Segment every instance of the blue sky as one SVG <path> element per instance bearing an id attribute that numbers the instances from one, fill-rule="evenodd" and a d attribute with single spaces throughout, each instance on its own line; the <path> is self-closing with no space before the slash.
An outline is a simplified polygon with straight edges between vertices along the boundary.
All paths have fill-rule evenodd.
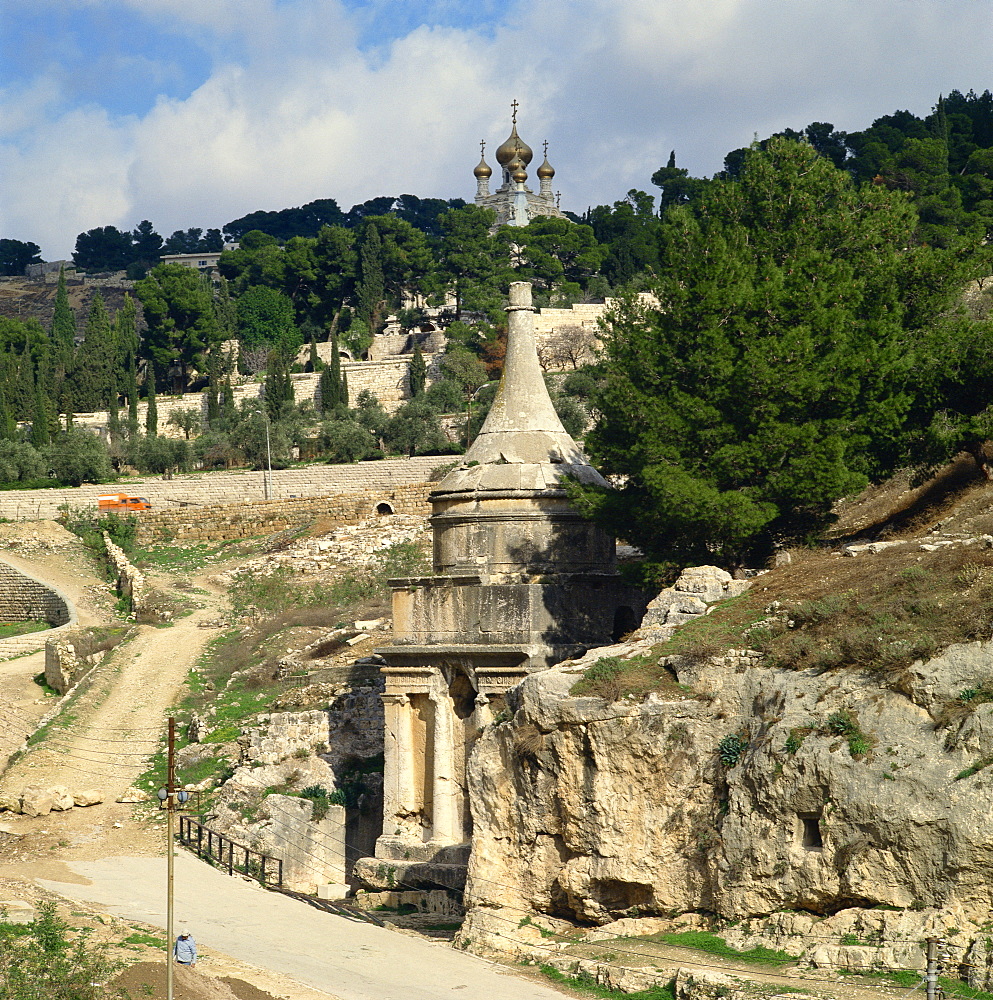
<path id="1" fill-rule="evenodd" d="M 0 236 L 38 242 L 48 260 L 70 254 L 77 233 L 102 224 L 131 228 L 147 217 L 164 236 L 178 228 L 219 226 L 256 208 L 275 209 L 333 196 L 343 208 L 383 193 L 472 199 L 479 138 L 494 146 L 508 135 L 511 99 L 520 101 L 520 135 L 538 151 L 546 138 L 563 206 L 575 211 L 618 200 L 632 187 L 651 191 L 650 176 L 675 148 L 678 164 L 701 176 L 720 170 L 725 152 L 778 129 L 824 120 L 851 131 L 901 107 L 925 115 L 942 91 L 993 88 L 993 5 L 968 0 L 344 0 L 0 0 Z"/>

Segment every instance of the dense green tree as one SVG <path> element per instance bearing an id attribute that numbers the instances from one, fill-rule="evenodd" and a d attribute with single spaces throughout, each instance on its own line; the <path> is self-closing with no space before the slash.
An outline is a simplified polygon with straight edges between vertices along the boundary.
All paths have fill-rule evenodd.
<path id="1" fill-rule="evenodd" d="M 41 454 L 33 444 L 16 440 L 0 439 L 0 483 L 22 482 L 41 479 L 47 475 L 47 468 Z"/>
<path id="2" fill-rule="evenodd" d="M 87 271 L 115 271 L 125 269 L 132 260 L 132 239 L 130 233 L 121 231 L 114 226 L 94 228 L 77 236 L 72 258 L 78 268 Z"/>
<path id="3" fill-rule="evenodd" d="M 41 996 L 53 1000 L 104 1000 L 108 995 L 107 983 L 121 967 L 121 963 L 110 960 L 107 945 L 94 945 L 86 932 L 73 931 L 57 914 L 54 902 L 44 901 L 39 904 L 37 918 L 27 926 L 6 922 L 0 924 L 0 995 L 11 1000 L 32 1000 Z"/>
<path id="4" fill-rule="evenodd" d="M 387 444 L 392 450 L 399 451 L 409 456 L 447 450 L 448 442 L 440 427 L 437 412 L 424 400 L 410 400 L 395 412 L 385 428 L 384 437 Z"/>
<path id="5" fill-rule="evenodd" d="M 540 217 L 533 220 L 525 227 L 502 226 L 496 238 L 509 247 L 512 264 L 517 271 L 516 280 L 531 280 L 539 287 L 547 290 L 564 281 L 573 282 L 582 287 L 599 271 L 607 250 L 599 245 L 590 226 L 552 217 Z"/>
<path id="6" fill-rule="evenodd" d="M 131 234 L 131 263 L 138 262 L 148 267 L 154 266 L 158 263 L 163 251 L 163 239 L 154 229 L 152 223 L 148 220 L 142 220 Z"/>
<path id="7" fill-rule="evenodd" d="M 249 288 L 238 297 L 236 307 L 238 337 L 246 349 L 261 347 L 270 351 L 277 350 L 287 359 L 294 357 L 303 340 L 295 321 L 295 314 L 291 301 L 278 290 L 266 286 L 258 285 Z"/>
<path id="8" fill-rule="evenodd" d="M 453 291 L 456 302 L 456 318 L 460 319 L 467 288 L 489 285 L 505 275 L 509 268 L 509 256 L 506 243 L 495 241 L 489 231 L 495 220 L 494 210 L 472 205 L 448 211 L 439 216 L 441 235 L 438 246 L 439 264 L 439 276 L 442 283 Z"/>
<path id="9" fill-rule="evenodd" d="M 630 298 L 618 311 L 605 342 L 604 380 L 595 401 L 603 416 L 586 443 L 607 471 L 627 476 L 627 485 L 612 495 L 587 493 L 586 500 L 609 524 L 655 558 L 709 558 L 731 563 L 760 553 L 776 541 L 801 538 L 827 523 L 833 501 L 893 469 L 904 460 L 915 400 L 926 380 L 918 368 L 923 346 L 973 266 L 976 247 L 945 251 L 915 245 L 916 215 L 907 196 L 878 186 L 855 187 L 849 177 L 807 145 L 777 138 L 747 152 L 740 181 L 720 180 L 709 185 L 700 205 L 671 209 L 664 222 L 664 267 L 651 288 L 659 303 L 654 308 Z"/>
<path id="10" fill-rule="evenodd" d="M 189 468 L 190 450 L 187 440 L 155 436 L 137 437 L 129 442 L 127 450 L 128 462 L 137 468 L 140 472 L 161 475 Z"/>
<path id="11" fill-rule="evenodd" d="M 323 226 L 341 225 L 346 217 L 333 198 L 316 200 L 298 208 L 291 208 L 278 211 L 257 211 L 230 222 L 222 228 L 224 232 L 233 242 L 241 241 L 246 233 L 254 230 L 263 232 L 279 240 L 288 240 L 294 237 L 315 237 Z"/>
<path id="12" fill-rule="evenodd" d="M 330 464 L 350 463 L 367 458 L 375 452 L 377 447 L 377 439 L 370 430 L 354 419 L 344 415 L 323 421 L 318 436 L 318 445 L 325 460 Z"/>
<path id="13" fill-rule="evenodd" d="M 614 284 L 625 284 L 638 276 L 657 272 L 660 264 L 660 221 L 654 210 L 654 199 L 644 192 L 632 189 L 624 200 L 615 202 L 613 206 L 599 206 L 591 210 L 583 220 L 591 224 L 596 240 L 607 249 L 600 271 Z"/>
<path id="14" fill-rule="evenodd" d="M 0 275 L 15 276 L 24 275 L 28 264 L 41 263 L 40 247 L 32 242 L 24 242 L 13 239 L 0 239 Z"/>
<path id="15" fill-rule="evenodd" d="M 50 402 L 40 379 L 35 388 L 35 398 L 31 423 L 30 443 L 37 449 L 41 449 L 50 442 L 51 434 L 50 428 L 53 414 Z"/>
<path id="16" fill-rule="evenodd" d="M 190 440 L 191 436 L 199 434 L 202 429 L 202 422 L 200 413 L 195 409 L 191 407 L 174 409 L 169 416 L 167 422 L 170 426 L 174 426 L 183 431 L 185 440 Z"/>
<path id="17" fill-rule="evenodd" d="M 110 479 L 112 471 L 106 448 L 97 436 L 87 431 L 74 427 L 69 427 L 52 441 L 44 453 L 48 466 L 59 481 L 77 487 L 84 482 L 98 483 Z"/>
<path id="18" fill-rule="evenodd" d="M 178 358 L 187 370 L 191 368 L 204 369 L 206 352 L 220 339 L 209 280 L 191 269 L 177 264 L 161 264 L 151 270 L 146 278 L 136 283 L 135 289 L 141 302 L 147 328 L 142 345 L 145 356 L 153 360 L 159 371 L 164 371 Z"/>

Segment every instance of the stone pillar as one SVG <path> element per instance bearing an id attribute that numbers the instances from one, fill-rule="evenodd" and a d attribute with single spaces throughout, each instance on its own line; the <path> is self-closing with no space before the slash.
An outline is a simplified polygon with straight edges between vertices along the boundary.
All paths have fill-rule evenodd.
<path id="1" fill-rule="evenodd" d="M 433 807 L 431 842 L 439 844 L 460 844 L 464 839 L 458 814 L 457 785 L 455 778 L 455 720 L 451 700 L 444 677 L 439 673 L 432 680 L 429 698 L 433 706 L 433 753 L 434 769 L 432 777 Z"/>
<path id="2" fill-rule="evenodd" d="M 490 695 L 480 692 L 475 699 L 475 703 L 474 722 L 477 728 L 481 730 L 492 723 L 494 718 L 490 702 Z"/>
<path id="3" fill-rule="evenodd" d="M 409 825 L 410 818 L 416 811 L 414 781 L 414 756 L 412 717 L 413 710 L 409 697 L 403 693 L 386 693 L 381 696 L 385 707 L 383 807 L 383 836 L 394 837 L 397 827 L 403 829 Z"/>

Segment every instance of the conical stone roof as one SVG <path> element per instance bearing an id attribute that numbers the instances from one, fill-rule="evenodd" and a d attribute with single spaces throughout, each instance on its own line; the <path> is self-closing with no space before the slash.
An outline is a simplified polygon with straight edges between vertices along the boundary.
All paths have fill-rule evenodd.
<path id="1" fill-rule="evenodd" d="M 560 489 L 563 480 L 570 477 L 589 485 L 607 486 L 606 481 L 589 463 L 580 448 L 564 428 L 551 402 L 537 357 L 530 282 L 516 282 L 510 284 L 508 341 L 503 373 L 493 404 L 480 432 L 458 466 L 443 479 L 431 495 L 486 491 L 524 491 L 540 493 Z"/>

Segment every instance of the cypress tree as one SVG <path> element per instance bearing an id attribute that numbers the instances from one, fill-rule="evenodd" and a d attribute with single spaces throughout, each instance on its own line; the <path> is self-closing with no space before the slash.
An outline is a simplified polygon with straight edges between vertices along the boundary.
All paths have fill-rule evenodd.
<path id="1" fill-rule="evenodd" d="M 218 348 L 214 348 L 208 354 L 208 383 L 207 406 L 207 421 L 208 427 L 216 423 L 220 416 L 219 393 L 219 384 L 220 366 Z"/>
<path id="2" fill-rule="evenodd" d="M 157 436 L 157 406 L 154 365 L 149 358 L 148 363 L 146 380 L 147 384 L 146 434 L 149 438 Z"/>
<path id="3" fill-rule="evenodd" d="M 0 440 L 15 440 L 17 436 L 17 427 L 16 422 L 10 409 L 7 402 L 6 395 L 0 391 Z"/>
<path id="4" fill-rule="evenodd" d="M 416 398 L 424 392 L 426 381 L 427 367 L 420 349 L 420 344 L 415 342 L 414 349 L 409 368 L 410 398 Z"/>
<path id="5" fill-rule="evenodd" d="M 227 422 L 233 421 L 236 415 L 236 408 L 234 398 L 234 394 L 230 376 L 226 376 L 223 387 L 223 396 L 221 404 L 221 412 L 224 419 Z"/>
<path id="6" fill-rule="evenodd" d="M 47 396 L 44 391 L 43 385 L 40 380 L 36 386 L 31 428 L 30 442 L 33 446 L 40 449 L 49 443 L 51 439 L 50 429 L 51 407 Z"/>
<path id="7" fill-rule="evenodd" d="M 367 321 L 371 333 L 375 333 L 378 325 L 380 311 L 385 295 L 385 283 L 382 258 L 382 243 L 377 227 L 371 224 L 367 229 L 360 254 L 360 265 L 361 277 L 357 288 L 359 314 Z"/>
<path id="8" fill-rule="evenodd" d="M 349 393 L 346 374 L 344 370 L 341 374 L 340 383 L 340 393 L 341 405 L 348 408 L 349 402 Z"/>
<path id="9" fill-rule="evenodd" d="M 100 291 L 96 290 L 92 297 L 83 339 L 77 352 L 73 369 L 73 386 L 75 405 L 85 411 L 94 411 L 104 408 L 108 402 L 117 361 L 110 319 Z"/>
<path id="10" fill-rule="evenodd" d="M 76 323 L 74 314 L 69 302 L 65 278 L 64 269 L 60 269 L 59 279 L 55 301 L 52 323 L 50 329 L 50 338 L 56 352 L 64 359 L 71 356 L 75 348 Z"/>

